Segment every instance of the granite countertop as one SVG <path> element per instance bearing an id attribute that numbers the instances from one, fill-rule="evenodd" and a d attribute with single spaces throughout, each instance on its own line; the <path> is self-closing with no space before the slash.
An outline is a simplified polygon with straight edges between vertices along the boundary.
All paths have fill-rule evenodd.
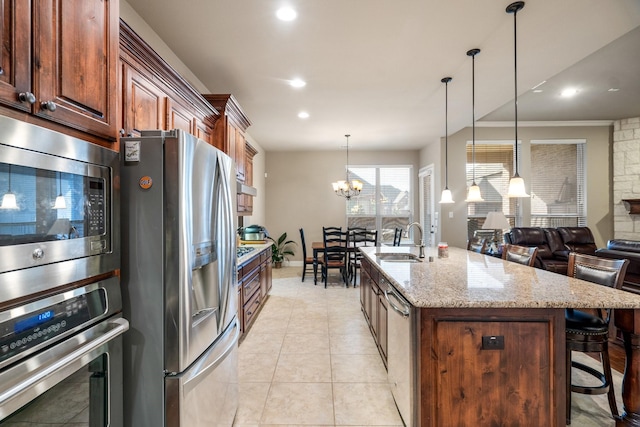
<path id="1" fill-rule="evenodd" d="M 237 266 L 240 266 L 253 258 L 270 247 L 271 247 L 271 242 L 267 243 L 253 244 L 244 244 L 238 245 L 238 248 L 253 248 L 253 250 L 237 258 Z"/>
<path id="2" fill-rule="evenodd" d="M 359 248 L 385 278 L 414 306 L 420 308 L 640 308 L 640 296 L 629 292 L 620 291 L 548 271 L 522 265 L 458 248 L 449 247 L 449 258 L 437 258 L 437 248 L 426 248 L 426 257 L 420 262 L 415 263 L 381 260 L 376 253 L 409 253 L 418 254 L 418 247 L 363 247 Z M 433 257 L 433 262 L 429 261 L 429 256 Z"/>

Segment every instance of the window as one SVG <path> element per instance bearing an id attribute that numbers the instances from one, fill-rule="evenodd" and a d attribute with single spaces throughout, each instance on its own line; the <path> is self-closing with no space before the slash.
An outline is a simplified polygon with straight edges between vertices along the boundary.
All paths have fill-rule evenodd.
<path id="1" fill-rule="evenodd" d="M 585 140 L 539 141 L 532 140 L 530 151 L 531 176 L 530 181 L 530 224 L 520 224 L 522 220 L 518 218 L 518 199 L 506 197 L 509 181 L 513 173 L 514 155 L 512 142 L 476 142 L 475 182 L 481 187 L 483 202 L 468 203 L 468 238 L 473 237 L 476 230 L 481 229 L 488 212 L 501 210 L 508 218 L 511 226 L 553 227 L 564 226 L 586 226 L 586 170 L 586 144 Z M 467 147 L 467 187 L 471 185 L 473 178 L 472 147 L 469 141 Z M 521 203 L 520 206 L 529 206 Z"/>
<path id="2" fill-rule="evenodd" d="M 532 170 L 531 187 L 531 226 L 544 227 L 573 226 L 586 226 L 585 190 L 585 141 L 568 140 L 570 141 L 531 141 L 531 166 Z"/>
<path id="3" fill-rule="evenodd" d="M 507 217 L 512 227 L 515 225 L 516 209 L 516 200 L 507 197 L 509 182 L 513 172 L 514 156 L 512 142 L 475 142 L 475 181 L 479 185 L 484 201 L 468 203 L 467 224 L 469 238 L 473 237 L 476 230 L 481 229 L 487 214 L 492 211 L 502 211 Z M 472 185 L 474 170 L 472 160 L 472 144 L 468 141 L 466 149 L 467 156 L 466 173 L 467 188 Z"/>
<path id="4" fill-rule="evenodd" d="M 362 180 L 363 188 L 360 194 L 347 201 L 346 207 L 347 211 L 347 227 L 362 227 L 378 230 L 379 242 L 392 242 L 395 227 L 405 228 L 407 224 L 411 222 L 413 217 L 413 211 L 411 186 L 412 166 L 359 166 L 357 167 L 349 167 L 350 178 Z"/>

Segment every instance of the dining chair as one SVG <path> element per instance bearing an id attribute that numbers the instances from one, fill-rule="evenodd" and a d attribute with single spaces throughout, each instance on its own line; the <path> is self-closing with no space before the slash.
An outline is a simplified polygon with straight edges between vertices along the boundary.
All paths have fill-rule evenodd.
<path id="1" fill-rule="evenodd" d="M 566 425 L 571 424 L 571 392 L 593 395 L 607 393 L 610 408 L 613 418 L 619 418 L 615 397 L 610 360 L 608 350 L 608 338 L 611 315 L 611 309 L 604 309 L 600 308 L 593 314 L 574 309 L 565 309 L 566 369 Z M 586 280 L 601 285 L 621 290 L 629 260 L 625 259 L 617 260 L 608 259 L 571 252 L 568 259 L 568 276 Z M 572 360 L 572 351 L 591 353 L 599 353 L 602 366 L 602 372 L 578 362 Z M 596 386 L 573 385 L 571 379 L 571 371 L 572 367 L 585 372 L 599 379 L 600 384 Z"/>
<path id="2" fill-rule="evenodd" d="M 467 250 L 483 254 L 486 252 L 487 244 L 487 238 L 474 237 L 470 239 L 469 240 L 467 244 Z"/>
<path id="3" fill-rule="evenodd" d="M 348 232 L 339 230 L 329 230 L 323 227 L 323 256 L 317 260 L 321 267 L 323 282 L 326 289 L 329 269 L 338 269 L 344 282 L 348 287 L 347 274 L 347 242 Z"/>
<path id="4" fill-rule="evenodd" d="M 299 229 L 300 234 L 302 251 L 303 251 L 303 259 L 302 282 L 304 282 L 306 272 L 311 268 L 310 272 L 313 272 L 313 267 L 314 261 L 313 257 L 308 257 L 307 255 L 305 239 L 303 227 Z"/>
<path id="5" fill-rule="evenodd" d="M 402 236 L 402 228 L 395 227 L 394 235 L 393 246 L 400 246 L 400 244 Z"/>
<path id="6" fill-rule="evenodd" d="M 502 259 L 533 267 L 537 255 L 538 249 L 537 247 L 527 247 L 509 244 L 505 244 L 502 255 Z"/>
<path id="7" fill-rule="evenodd" d="M 349 232 L 347 245 L 348 251 L 348 279 L 353 281 L 353 286 L 356 287 L 357 277 L 357 272 L 360 267 L 360 262 L 363 256 L 362 252 L 359 251 L 358 247 L 374 247 L 378 245 L 378 234 L 377 230 L 368 230 L 365 229 L 361 230 L 353 230 Z"/>

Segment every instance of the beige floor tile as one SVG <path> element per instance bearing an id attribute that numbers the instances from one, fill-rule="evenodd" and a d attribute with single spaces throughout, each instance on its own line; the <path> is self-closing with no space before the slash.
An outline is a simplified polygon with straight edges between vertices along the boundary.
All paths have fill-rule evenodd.
<path id="1" fill-rule="evenodd" d="M 361 354 L 378 355 L 379 353 L 375 343 L 369 332 L 367 330 L 367 334 L 332 334 L 330 337 L 330 350 L 332 354 L 347 354 L 351 355 L 356 354 Z"/>
<path id="2" fill-rule="evenodd" d="M 331 356 L 332 372 L 332 380 L 337 383 L 353 382 L 354 383 L 386 383 L 387 379 L 387 374 L 379 354 L 363 355 L 356 354 L 354 355 L 334 354 Z"/>
<path id="3" fill-rule="evenodd" d="M 270 386 L 270 383 L 239 383 L 239 392 L 240 396 L 238 408 L 236 415 L 235 424 L 238 425 L 255 424 L 259 423 L 265 406 L 266 400 Z"/>
<path id="4" fill-rule="evenodd" d="M 291 320 L 287 328 L 287 334 L 302 334 L 306 333 L 311 334 L 328 334 L 328 324 L 326 320 L 318 319 L 302 319 L 295 321 Z"/>
<path id="5" fill-rule="evenodd" d="M 295 424 L 306 425 L 310 424 L 323 425 L 334 425 L 332 383 L 273 383 L 267 398 L 266 406 L 262 417 L 261 424 Z"/>
<path id="6" fill-rule="evenodd" d="M 288 326 L 290 321 L 289 318 L 267 318 L 261 320 L 259 316 L 250 327 L 248 332 L 250 333 L 254 332 L 262 334 L 274 333 L 277 334 L 282 334 L 286 333 Z"/>
<path id="7" fill-rule="evenodd" d="M 252 327 L 248 334 L 244 338 L 240 345 L 244 353 L 266 353 L 279 354 L 285 337 L 284 333 L 279 334 L 275 333 L 262 333 L 258 330 Z"/>
<path id="8" fill-rule="evenodd" d="M 387 384 L 357 383 L 333 384 L 336 425 L 397 426 L 403 425 Z"/>
<path id="9" fill-rule="evenodd" d="M 331 382 L 331 364 L 329 354 L 282 354 L 278 360 L 273 381 L 283 383 L 304 382 L 308 383 L 313 382 Z"/>
<path id="10" fill-rule="evenodd" d="M 329 336 L 325 334 L 295 334 L 289 333 L 284 336 L 284 340 L 281 351 L 281 354 L 290 354 L 295 353 L 299 354 L 303 353 L 322 354 L 330 354 Z"/>
<path id="11" fill-rule="evenodd" d="M 238 362 L 239 382 L 272 382 L 278 358 L 278 354 L 258 353 L 243 353 L 241 344 L 240 348 Z"/>

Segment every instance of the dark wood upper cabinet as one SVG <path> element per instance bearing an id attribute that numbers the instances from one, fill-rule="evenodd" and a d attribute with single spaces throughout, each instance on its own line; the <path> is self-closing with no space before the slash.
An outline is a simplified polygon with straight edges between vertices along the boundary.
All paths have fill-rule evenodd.
<path id="1" fill-rule="evenodd" d="M 118 0 L 6 0 L 2 3 L 2 74 L 0 78 L 0 103 L 32 114 L 39 117 L 112 141 L 116 139 L 117 96 L 118 18 Z"/>
<path id="2" fill-rule="evenodd" d="M 0 40 L 2 49 L 0 59 L 0 104 L 28 112 L 31 111 L 31 104 L 21 101 L 19 94 L 23 94 L 24 98 L 31 90 L 31 56 L 30 52 L 31 38 L 31 0 L 6 0 L 0 2 L 2 17 L 0 21 Z"/>

